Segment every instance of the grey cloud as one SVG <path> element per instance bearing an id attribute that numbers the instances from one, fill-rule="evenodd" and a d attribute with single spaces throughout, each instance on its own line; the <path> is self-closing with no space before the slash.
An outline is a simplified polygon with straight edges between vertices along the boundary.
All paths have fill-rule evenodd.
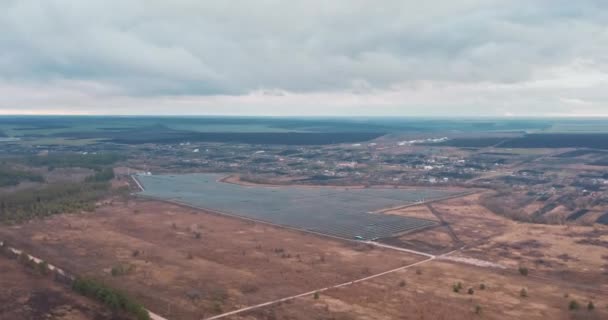
<path id="1" fill-rule="evenodd" d="M 583 61 L 604 73 L 608 68 L 608 31 L 605 23 L 608 19 L 608 3 L 601 0 L 496 0 L 412 1 L 395 0 L 375 1 L 352 0 L 334 1 L 229 1 L 217 2 L 193 0 L 116 0 L 94 1 L 66 0 L 0 0 L 0 81 L 14 85 L 34 86 L 65 81 L 83 81 L 96 82 L 119 94 L 131 97 L 197 95 L 244 95 L 255 90 L 274 90 L 298 93 L 333 92 L 368 92 L 415 85 L 422 80 L 442 83 L 513 84 L 530 82 L 559 68 Z"/>

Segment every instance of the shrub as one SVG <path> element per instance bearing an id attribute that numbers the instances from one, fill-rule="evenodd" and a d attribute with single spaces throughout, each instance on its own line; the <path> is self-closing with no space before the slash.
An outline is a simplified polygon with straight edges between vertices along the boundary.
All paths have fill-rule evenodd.
<path id="1" fill-rule="evenodd" d="M 76 292 L 80 294 L 97 300 L 103 303 L 111 309 L 115 311 L 122 310 L 134 316 L 138 320 L 151 320 L 148 311 L 141 305 L 123 293 L 106 285 L 91 279 L 79 278 L 72 283 L 72 289 Z"/>
<path id="2" fill-rule="evenodd" d="M 469 288 L 467 292 L 469 295 L 473 295 L 474 293 L 474 289 L 473 288 Z"/>
<path id="3" fill-rule="evenodd" d="M 221 304 L 219 302 L 215 302 L 213 306 L 213 310 L 214 312 L 219 314 L 223 312 L 223 310 Z"/>
<path id="4" fill-rule="evenodd" d="M 458 293 L 462 287 L 462 286 L 461 282 L 456 282 L 458 283 L 453 284 L 453 292 L 454 292 Z"/>
<path id="5" fill-rule="evenodd" d="M 127 265 L 129 266 L 122 265 L 118 265 L 111 268 L 111 275 L 117 277 L 115 276 L 120 276 L 128 274 L 135 270 L 135 266 L 133 265 Z"/>
<path id="6" fill-rule="evenodd" d="M 50 270 L 47 262 L 45 261 L 40 261 L 42 262 L 38 263 L 38 271 L 43 275 L 48 275 Z"/>
<path id="7" fill-rule="evenodd" d="M 587 308 L 589 311 L 594 310 L 595 307 L 592 301 L 590 301 L 587 306 Z"/>
<path id="8" fill-rule="evenodd" d="M 479 286 L 480 291 L 481 290 L 485 290 L 486 289 L 486 285 L 483 283 L 482 282 Z"/>
<path id="9" fill-rule="evenodd" d="M 569 304 L 569 310 L 578 310 L 580 307 L 579 303 L 575 300 L 571 300 Z"/>
<path id="10" fill-rule="evenodd" d="M 481 306 L 480 305 L 476 305 L 475 308 L 475 314 L 480 314 L 482 309 L 481 310 Z"/>
<path id="11" fill-rule="evenodd" d="M 315 292 L 313 298 L 316 300 L 320 299 L 319 298 L 319 293 L 317 292 Z"/>
<path id="12" fill-rule="evenodd" d="M 527 296 L 528 298 L 528 293 L 526 289 L 524 288 L 523 287 L 520 291 L 520 297 L 526 298 Z"/>
<path id="13" fill-rule="evenodd" d="M 520 266 L 518 269 L 519 273 L 524 276 L 527 276 L 528 274 L 528 268 L 523 266 Z"/>

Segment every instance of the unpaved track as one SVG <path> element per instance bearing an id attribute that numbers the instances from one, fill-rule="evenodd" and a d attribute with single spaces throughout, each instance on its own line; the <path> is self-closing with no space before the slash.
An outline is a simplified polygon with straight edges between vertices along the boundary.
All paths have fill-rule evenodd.
<path id="1" fill-rule="evenodd" d="M 435 257 L 431 257 L 421 261 L 404 266 L 377 274 L 370 276 L 351 281 L 328 287 L 326 287 L 311 291 L 267 302 L 239 309 L 229 312 L 207 318 L 204 320 L 210 320 L 219 319 L 249 311 L 260 308 L 265 307 L 276 304 L 299 298 L 309 296 L 329 290 L 344 287 L 375 278 L 388 274 L 411 268 L 435 259 Z"/>
<path id="2" fill-rule="evenodd" d="M 460 247 L 464 244 L 459 238 L 454 231 L 449 223 L 445 221 L 442 214 L 436 209 L 433 207 L 431 203 L 427 203 L 426 206 L 431 213 L 440 220 L 442 226 L 444 226 L 447 230 L 454 243 L 454 247 Z"/>
<path id="3" fill-rule="evenodd" d="M 76 278 L 73 274 L 72 276 L 62 269 L 52 264 L 48 264 L 49 270 L 56 272 L 73 280 Z M 151 320 L 169 320 L 147 309 L 146 310 L 149 315 Z M 22 254 L 23 252 L 22 250 L 12 247 L 6 247 L 15 254 L 18 255 Z M 43 260 L 37 257 L 27 254 L 27 257 L 38 263 L 42 262 Z M 5 241 L 0 241 L 0 245 L 4 245 Z"/>

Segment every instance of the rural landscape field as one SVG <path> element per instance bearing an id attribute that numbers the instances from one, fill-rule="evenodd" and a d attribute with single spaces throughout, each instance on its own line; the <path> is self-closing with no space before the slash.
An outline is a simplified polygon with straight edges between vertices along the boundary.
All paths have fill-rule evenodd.
<path id="1" fill-rule="evenodd" d="M 608 153 L 608 137 L 602 133 L 558 131 L 570 123 L 547 120 L 484 123 L 429 120 L 335 119 L 331 120 L 238 118 L 217 119 L 109 118 L 95 123 L 120 129 L 106 130 L 89 126 L 90 118 L 1 117 L 3 128 L 0 228 L 2 283 L 4 289 L 0 302 L 20 301 L 0 310 L 1 318 L 48 319 L 337 319 L 602 319 L 608 316 L 608 174 L 603 163 Z M 253 131 L 282 127 L 285 141 L 208 141 L 207 133 L 229 134 L 233 124 L 249 121 Z M 304 144 L 294 132 L 305 134 L 313 127 L 315 132 L 354 140 L 318 145 L 315 134 Z M 146 132 L 146 141 L 122 141 L 107 132 L 123 131 Z M 189 129 L 172 140 L 154 138 L 155 133 L 164 136 L 180 127 Z M 594 136 L 574 146 L 570 139 L 555 140 L 554 136 Z M 352 135 L 349 128 L 358 128 L 374 136 Z"/>
<path id="2" fill-rule="evenodd" d="M 0 0 L 0 320 L 608 320 L 608 0 L 401 0 L 211 1 L 189 0 Z"/>

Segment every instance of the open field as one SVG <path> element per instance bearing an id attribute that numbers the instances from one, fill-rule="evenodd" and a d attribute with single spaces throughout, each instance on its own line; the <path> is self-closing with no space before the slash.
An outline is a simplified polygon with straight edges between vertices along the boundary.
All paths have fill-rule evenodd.
<path id="1" fill-rule="evenodd" d="M 245 186 L 228 183 L 218 182 L 221 176 L 214 174 L 192 174 L 190 175 L 171 175 L 153 176 L 141 175 L 137 178 L 144 188 L 143 196 L 175 201 L 198 207 L 214 210 L 248 218 L 348 239 L 358 238 L 365 239 L 385 238 L 407 231 L 430 226 L 436 222 L 422 219 L 388 214 L 382 215 L 369 213 L 383 208 L 401 206 L 419 201 L 430 200 L 449 196 L 459 193 L 453 191 L 427 188 L 411 189 L 389 189 L 371 188 L 367 189 L 329 188 L 301 188 L 293 186 L 285 187 Z"/>
<path id="2" fill-rule="evenodd" d="M 74 273 L 95 277 L 130 293 L 152 311 L 172 319 L 197 319 L 242 307 L 357 279 L 420 261 L 423 257 L 382 249 L 359 243 L 351 243 L 211 214 L 197 213 L 185 207 L 154 201 L 137 200 L 127 203 L 118 202 L 97 210 L 94 214 L 76 215 L 61 215 L 15 227 L 1 227 L 0 235 L 14 245 Z"/>
<path id="3" fill-rule="evenodd" d="M 444 136 L 434 130 L 400 136 L 389 134 L 366 144 L 346 142 L 328 146 L 225 143 L 221 140 L 257 131 L 265 140 L 272 131 L 329 134 L 333 124 L 302 122 L 278 124 L 255 122 L 235 135 L 224 135 L 222 128 L 239 128 L 244 120 L 190 122 L 186 120 L 130 120 L 88 128 L 89 118 L 74 126 L 56 119 L 57 123 L 0 126 L 8 136 L 21 136 L 23 144 L 3 143 L 3 164 L 11 174 L 0 194 L 13 200 L 26 191 L 29 196 L 15 204 L 4 200 L 0 215 L 25 217 L 0 225 L 0 239 L 73 273 L 92 277 L 131 294 L 139 303 L 168 319 L 205 319 L 218 315 L 223 319 L 515 319 L 608 319 L 608 226 L 600 225 L 608 220 L 608 174 L 602 165 L 607 151 L 562 146 L 571 144 L 574 135 L 541 134 L 543 123 L 525 123 L 526 136 L 516 123 L 500 125 L 475 123 L 497 129 L 493 133 L 463 132 L 449 135 L 446 145 L 431 142 Z M 0 285 L 15 289 L 22 282 L 18 306 L 33 306 L 28 300 L 40 286 L 37 276 L 22 268 L 29 280 L 0 279 Z M 50 145 L 52 139 L 74 139 L 69 135 L 99 139 L 85 145 Z M 75 196 L 75 192 L 98 181 L 104 181 L 104 189 L 93 197 Z M 580 136 L 603 149 L 606 134 Z M 388 124 L 371 127 L 363 133 L 378 134 L 395 129 Z M 146 190 L 138 194 L 130 174 L 146 172 L 139 177 Z M 58 189 L 65 184 L 69 190 L 45 199 L 40 190 Z M 142 138 L 127 146 L 109 142 L 124 136 Z M 91 318 L 86 308 L 73 307 L 75 319 Z M 339 132 L 349 135 L 358 123 L 341 124 Z M 60 207 L 52 204 L 64 194 L 71 196 Z M 0 264 L 0 271 L 12 278 L 15 271 Z M 430 146 L 408 141 L 429 138 Z M 19 309 L 0 309 L 13 318 Z M 215 132 L 198 142 L 188 138 Z M 557 145 L 546 145 L 546 141 L 564 137 Z M 580 309 L 568 310 L 573 299 Z M 27 144 L 37 139 L 49 145 Z M 252 307 L 236 314 L 221 314 Z M 592 300 L 596 309 L 586 310 Z M 163 135 L 169 140 L 154 140 Z M 463 287 L 454 292 L 457 282 Z"/>
<path id="4" fill-rule="evenodd" d="M 548 276 L 565 281 L 571 281 L 579 284 L 594 285 L 608 292 L 608 228 L 601 227 L 531 225 L 525 225 L 515 224 L 502 234 L 492 238 L 476 247 L 464 251 L 463 255 L 485 258 L 514 269 L 524 265 L 533 275 Z"/>
<path id="5" fill-rule="evenodd" d="M 55 282 L 51 278 L 43 276 L 34 270 L 26 268 L 13 259 L 0 254 L 0 319 L 20 319 L 77 320 L 101 319 L 118 320 L 125 320 L 129 319 L 113 314 L 105 308 L 73 292 L 67 287 Z"/>
<path id="6" fill-rule="evenodd" d="M 418 232 L 409 233 L 395 237 L 381 240 L 385 243 L 406 248 L 436 253 L 445 253 L 465 246 L 472 246 L 489 238 L 500 234 L 510 226 L 513 222 L 505 218 L 496 215 L 477 203 L 482 194 L 479 193 L 432 203 L 425 205 L 420 205 L 384 212 L 389 214 L 408 215 L 437 221 L 438 225 L 432 228 Z"/>
<path id="7" fill-rule="evenodd" d="M 239 320 L 268 319 L 337 319 L 342 320 L 355 319 L 528 319 L 603 319 L 608 316 L 608 296 L 591 293 L 562 284 L 556 284 L 498 270 L 461 265 L 442 261 L 431 261 L 413 269 L 401 271 L 350 286 L 321 293 L 317 299 L 312 295 L 291 302 L 260 309 L 230 318 Z M 581 305 L 581 310 L 569 311 L 569 303 L 574 299 Z M 594 311 L 586 311 L 586 304 L 591 300 L 596 307 Z M 453 285 L 460 282 L 462 286 L 458 293 L 454 292 Z M 527 297 L 522 297 L 521 289 L 525 289 Z M 473 294 L 468 294 L 468 288 L 473 288 Z M 479 289 L 483 283 L 486 289 Z M 475 312 L 479 305 L 479 315 Z"/>
<path id="8" fill-rule="evenodd" d="M 356 242 L 343 241 L 199 211 L 188 207 L 150 200 L 132 200 L 128 202 L 115 201 L 91 214 L 77 215 L 61 215 L 13 227 L 0 227 L 0 237 L 74 273 L 92 276 L 130 293 L 152 311 L 172 319 L 199 319 L 355 280 L 422 261 L 424 257 Z M 465 247 L 451 255 L 358 283 L 324 291 L 315 299 L 314 294 L 229 316 L 225 319 L 466 319 L 477 317 L 491 319 L 527 318 L 532 319 L 601 319 L 608 315 L 608 300 L 606 228 L 550 226 L 517 223 L 494 214 L 479 204 L 480 193 L 429 204 L 393 210 L 392 212 L 436 220 L 438 226 L 383 241 L 389 244 L 435 254 L 440 254 Z M 569 310 L 568 305 L 574 299 L 580 304 L 582 310 Z M 530 274 L 524 277 L 517 272 L 519 266 L 525 266 Z M 463 287 L 457 294 L 451 287 L 459 281 Z M 592 311 L 585 310 L 589 300 L 597 307 Z M 485 263 L 502 267 L 479 267 Z M 473 294 L 466 293 L 471 286 Z"/>

